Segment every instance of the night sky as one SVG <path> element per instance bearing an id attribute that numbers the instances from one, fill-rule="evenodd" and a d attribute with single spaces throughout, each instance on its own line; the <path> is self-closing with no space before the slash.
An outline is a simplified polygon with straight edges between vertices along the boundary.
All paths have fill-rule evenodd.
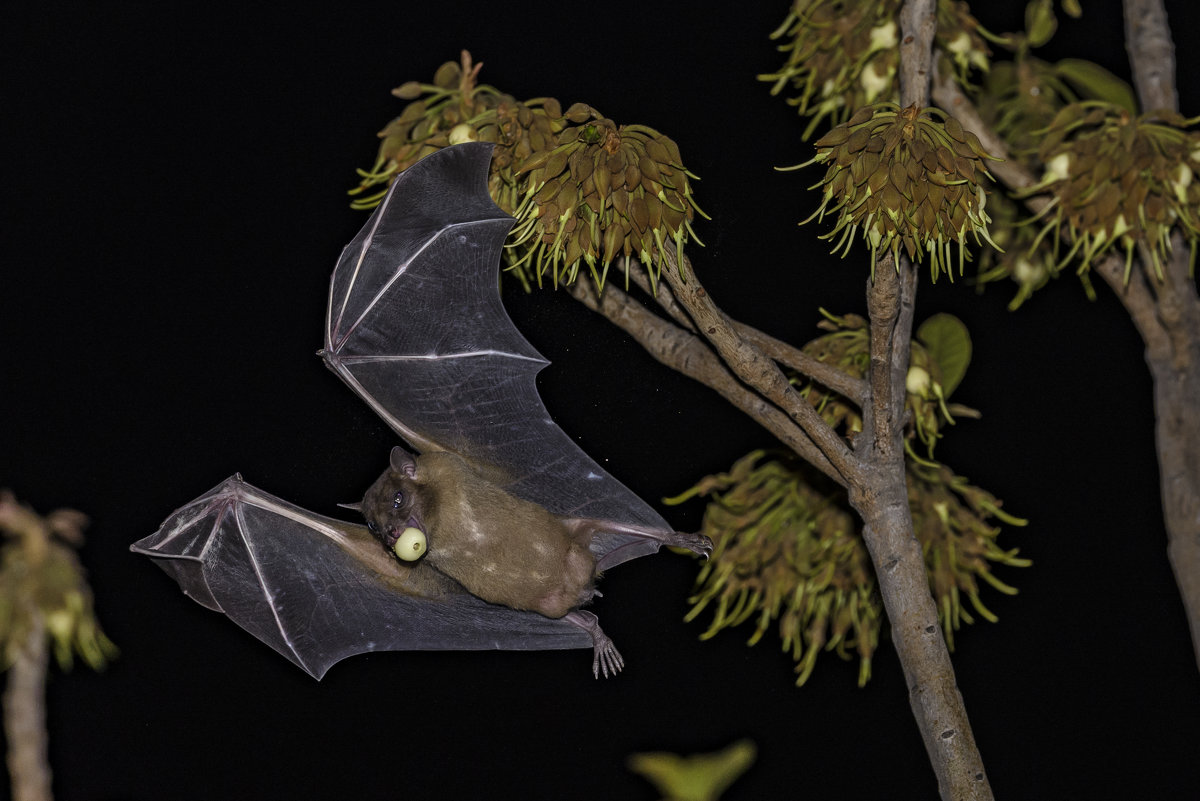
<path id="1" fill-rule="evenodd" d="M 856 688 L 857 666 L 827 654 L 802 689 L 772 636 L 747 649 L 748 629 L 700 643 L 701 623 L 682 624 L 696 563 L 666 552 L 612 570 L 594 609 L 628 662 L 618 679 L 593 681 L 587 651 L 515 653 L 391 653 L 351 658 L 318 683 L 225 619 L 184 598 L 167 575 L 127 550 L 177 508 L 237 471 L 259 487 L 325 515 L 358 498 L 384 465 L 395 436 L 318 359 L 329 274 L 341 249 L 365 220 L 344 194 L 375 158 L 376 132 L 404 107 L 389 91 L 407 80 L 426 80 L 465 46 L 484 65 L 482 80 L 514 95 L 586 102 L 618 121 L 653 125 L 678 142 L 710 221 L 696 227 L 707 246 L 690 251 L 704 285 L 730 315 L 798 345 L 817 335 L 818 309 L 863 313 L 865 259 L 830 257 L 816 226 L 797 227 L 816 205 L 815 175 L 772 171 L 810 158 L 795 111 L 753 78 L 780 63 L 767 34 L 783 20 L 787 2 L 745 3 L 718 15 L 716 5 L 649 2 L 507 3 L 271 5 L 220 12 L 204 4 L 41 4 L 0 14 L 5 164 L 0 300 L 0 482 L 42 511 L 71 506 L 92 517 L 83 553 L 101 622 L 122 653 L 105 672 L 52 673 L 48 702 L 56 793 L 60 799 L 655 798 L 653 788 L 623 765 L 636 750 L 709 751 L 746 736 L 759 745 L 758 762 L 724 798 L 930 798 L 936 791 L 890 642 L 882 643 L 868 687 Z M 917 321 L 942 310 L 962 317 L 973 337 L 975 359 L 954 399 L 984 412 L 949 431 L 937 456 L 1032 522 L 1001 537 L 1035 565 L 997 571 L 1020 595 L 983 594 L 1002 621 L 959 631 L 954 662 L 980 749 L 998 799 L 1186 797 L 1200 785 L 1200 681 L 1168 563 L 1158 495 L 1150 382 L 1131 321 L 1102 283 L 1092 303 L 1068 275 L 1010 314 L 1005 284 L 978 294 L 968 280 L 920 285 Z M 538 380 L 548 410 L 581 447 L 682 530 L 698 529 L 702 505 L 666 508 L 657 502 L 773 440 L 709 390 L 659 366 L 619 332 L 560 293 L 521 294 L 505 293 L 517 326 L 553 363 Z M 1064 25 L 1047 57 L 1088 56 L 1127 76 L 1116 3 L 1087 0 L 1084 20 Z M 1182 1 L 1166 3 L 1175 25 L 1183 112 L 1200 113 L 1200 53 L 1187 43 L 1197 12 Z M 1023 3 L 1010 8 L 983 18 L 997 31 L 1019 25 Z"/>

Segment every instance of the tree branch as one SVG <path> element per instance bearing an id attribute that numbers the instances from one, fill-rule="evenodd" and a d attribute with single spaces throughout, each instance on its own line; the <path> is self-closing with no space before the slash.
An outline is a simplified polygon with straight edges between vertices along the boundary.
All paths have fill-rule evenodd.
<path id="1" fill-rule="evenodd" d="M 1147 345 L 1146 359 L 1153 379 L 1160 486 L 1168 544 L 1167 553 L 1187 614 L 1196 661 L 1200 664 L 1200 454 L 1200 303 L 1181 233 L 1172 236 L 1172 252 L 1160 281 L 1148 273 L 1142 258 L 1142 280 L 1154 290 L 1156 298 L 1149 302 L 1143 286 L 1116 288 L 1111 270 L 1103 274 L 1129 311 Z M 1172 38 L 1162 0 L 1124 0 L 1127 46 L 1139 101 L 1143 111 L 1178 111 Z"/>
<path id="2" fill-rule="evenodd" d="M 9 669 L 3 698 L 5 735 L 8 743 L 7 764 L 14 801 L 51 801 L 51 771 L 48 760 L 48 737 L 45 722 L 45 684 L 48 659 L 48 647 L 40 614 L 35 612 L 31 617 L 34 624 L 27 635 L 24 647 L 18 651 Z"/>
<path id="3" fill-rule="evenodd" d="M 864 520 L 863 536 L 873 564 L 898 655 L 910 690 L 909 700 L 944 801 L 989 800 L 992 794 L 958 687 L 931 593 L 922 549 L 914 534 L 906 482 L 903 418 L 917 272 L 907 258 L 878 260 L 868 285 L 867 305 L 870 317 L 870 359 L 863 434 L 855 440 L 855 451 L 865 463 L 859 480 L 850 487 L 850 501 Z M 900 106 L 928 106 L 936 18 L 934 0 L 906 0 L 900 11 Z"/>
<path id="4" fill-rule="evenodd" d="M 932 88 L 932 98 L 937 105 L 960 122 L 965 129 L 975 133 L 986 151 L 1001 160 L 988 163 L 988 171 L 1012 191 L 1022 190 L 1036 183 L 1038 178 L 1019 162 L 1011 158 L 1006 144 L 983 120 L 974 104 L 964 95 L 951 76 L 943 76 L 936 70 Z M 1043 207 L 1047 201 L 1043 198 L 1039 198 Z"/>
<path id="5" fill-rule="evenodd" d="M 808 401 L 799 394 L 773 361 L 754 345 L 742 338 L 700 284 L 685 253 L 676 255 L 669 247 L 666 251 L 668 266 L 661 273 L 675 297 L 686 310 L 698 329 L 713 346 L 723 361 L 738 378 L 781 409 L 796 422 L 841 476 L 839 483 L 846 485 L 857 471 L 857 460 L 843 439 L 823 420 Z"/>
<path id="6" fill-rule="evenodd" d="M 1175 68 L 1174 49 L 1163 0 L 1124 0 L 1126 44 L 1132 67 L 1136 91 L 1143 111 L 1169 110 L 1174 111 L 1178 109 L 1178 98 L 1175 83 Z"/>
<path id="7" fill-rule="evenodd" d="M 929 85 L 933 72 L 933 43 L 936 30 L 936 3 L 931 0 L 906 0 L 900 10 L 900 29 L 901 33 L 899 59 L 900 107 L 907 107 L 914 104 L 921 108 L 929 105 Z"/>
<path id="8" fill-rule="evenodd" d="M 727 322 L 744 338 L 773 360 L 802 374 L 841 395 L 861 407 L 865 392 L 865 380 L 844 373 L 836 367 L 810 356 L 802 351 L 755 328 L 724 315 Z M 686 312 L 679 305 L 669 287 L 660 282 L 652 286 L 642 264 L 632 259 L 627 259 L 626 269 L 629 276 L 640 289 L 653 299 L 680 326 L 696 334 L 696 329 Z"/>
<path id="9" fill-rule="evenodd" d="M 602 296 L 598 296 L 595 286 L 587 280 L 577 280 L 566 289 L 574 298 L 627 332 L 653 357 L 661 363 L 709 387 L 759 423 L 799 456 L 839 483 L 845 485 L 845 480 L 805 433 L 783 412 L 743 385 L 700 338 L 650 312 L 611 283 L 607 283 Z"/>

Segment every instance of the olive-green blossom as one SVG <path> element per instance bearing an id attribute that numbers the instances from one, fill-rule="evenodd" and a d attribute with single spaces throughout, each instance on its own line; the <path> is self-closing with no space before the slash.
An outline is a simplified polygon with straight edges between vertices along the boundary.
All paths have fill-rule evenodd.
<path id="1" fill-rule="evenodd" d="M 1127 278 L 1135 248 L 1144 247 L 1157 274 L 1161 275 L 1162 262 L 1171 257 L 1171 234 L 1177 230 L 1191 246 L 1193 260 L 1200 228 L 1200 185 L 1193 181 L 1194 169 L 1200 169 L 1200 132 L 1186 130 L 1195 122 L 1167 111 L 1135 116 L 1122 107 L 1101 100 L 1070 104 L 1059 111 L 1046 131 L 1037 153 L 1044 168 L 1041 180 L 1021 193 L 1023 197 L 1048 192 L 1052 201 L 1034 218 L 1041 224 L 1031 250 L 1046 241 L 1060 266 L 1077 258 L 1081 273 L 1096 259 L 1118 247 L 1124 252 Z M 1071 244 L 1060 258 L 1060 238 L 1065 232 Z"/>
<path id="2" fill-rule="evenodd" d="M 771 34 L 771 39 L 784 41 L 778 48 L 787 57 L 783 66 L 775 72 L 758 76 L 760 80 L 772 82 L 771 94 L 790 93 L 789 103 L 811 119 L 802 136 L 807 140 L 826 117 L 834 123 L 845 121 L 855 109 L 881 101 L 899 100 L 896 76 L 899 63 L 899 39 L 898 16 L 903 0 L 794 0 L 785 21 Z M 984 37 L 991 37 L 970 14 L 966 3 L 938 0 L 936 46 L 944 56 L 942 68 L 964 80 L 972 69 L 987 70 L 989 53 Z"/>
<path id="3" fill-rule="evenodd" d="M 93 612 L 91 593 L 73 547 L 81 543 L 86 517 L 73 510 L 58 510 L 43 518 L 15 500 L 11 493 L 0 490 L 0 532 L 5 538 L 0 554 L 0 668 L 7 669 L 21 653 L 30 647 L 29 639 L 41 628 L 49 639 L 60 667 L 68 669 L 77 653 L 90 668 L 99 669 L 116 654 L 116 649 L 101 630 Z"/>
<path id="4" fill-rule="evenodd" d="M 477 81 L 479 68 L 464 51 L 461 62 L 448 62 L 438 69 L 432 84 L 408 82 L 392 92 L 410 103 L 382 132 L 378 158 L 371 170 L 363 171 L 354 206 L 367 209 L 378 203 L 393 177 L 432 151 L 465 141 L 495 142 L 488 189 L 497 205 L 517 219 L 504 252 L 508 267 L 527 288 L 548 278 L 555 284 L 574 281 L 583 265 L 601 287 L 612 262 L 635 257 L 647 265 L 653 277 L 665 262 L 668 248 L 680 249 L 697 238 L 691 224 L 698 210 L 689 183 L 697 177 L 685 168 L 675 141 L 653 129 L 643 125 L 619 125 L 581 102 L 564 111 L 554 97 L 521 101 Z"/>
<path id="5" fill-rule="evenodd" d="M 982 161 L 989 158 L 974 133 L 964 130 L 958 121 L 936 109 L 900 108 L 891 102 L 863 108 L 815 142 L 818 155 L 798 168 L 814 163 L 828 165 L 822 182 L 823 196 L 819 208 L 804 222 L 835 215 L 835 227 L 820 238 L 837 240 L 833 252 L 847 253 L 859 231 L 871 247 L 872 265 L 881 251 L 898 259 L 901 246 L 912 261 L 928 260 L 933 278 L 944 272 L 952 274 L 951 245 L 958 245 L 958 273 L 962 271 L 968 231 L 978 243 L 983 239 L 994 247 L 987 230 L 985 179 L 990 177 Z"/>

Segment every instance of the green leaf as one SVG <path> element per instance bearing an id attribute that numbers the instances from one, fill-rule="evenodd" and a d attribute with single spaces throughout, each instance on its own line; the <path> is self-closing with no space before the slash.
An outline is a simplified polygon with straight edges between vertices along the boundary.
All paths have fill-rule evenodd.
<path id="1" fill-rule="evenodd" d="M 1092 99 L 1099 99 L 1115 104 L 1136 115 L 1137 105 L 1132 88 L 1124 81 L 1098 64 L 1080 59 L 1064 59 L 1056 63 L 1054 68 L 1057 75 L 1070 83 L 1083 94 Z"/>
<path id="2" fill-rule="evenodd" d="M 1080 18 L 1082 14 L 1082 8 L 1078 0 L 1062 0 L 1061 5 L 1064 12 L 1073 18 Z"/>
<path id="3" fill-rule="evenodd" d="M 1047 43 L 1053 36 L 1057 28 L 1057 20 L 1053 7 L 1053 0 L 1032 0 L 1026 7 L 1025 20 L 1026 32 L 1030 46 L 1039 47 Z"/>
<path id="4" fill-rule="evenodd" d="M 669 753 L 641 753 L 632 755 L 628 762 L 629 768 L 649 780 L 668 801 L 716 801 L 728 786 L 753 763 L 756 753 L 754 742 L 744 738 L 717 752 L 683 757 Z"/>
<path id="5" fill-rule="evenodd" d="M 917 330 L 917 339 L 926 347 L 942 373 L 942 387 L 944 396 L 948 397 L 960 383 L 965 374 L 971 358 L 972 348 L 970 337 L 965 325 L 953 315 L 942 313 L 928 318 Z"/>

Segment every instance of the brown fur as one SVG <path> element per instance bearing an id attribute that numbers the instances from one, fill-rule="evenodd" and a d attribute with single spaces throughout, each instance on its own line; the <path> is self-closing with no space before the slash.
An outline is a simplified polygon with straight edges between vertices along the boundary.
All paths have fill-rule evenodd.
<path id="1" fill-rule="evenodd" d="M 471 593 L 487 601 L 559 618 L 593 598 L 596 560 L 589 548 L 591 536 L 575 533 L 560 518 L 537 505 L 515 497 L 488 480 L 457 455 L 446 452 L 431 452 L 391 466 L 367 492 L 362 505 L 364 516 L 375 526 L 376 534 L 387 548 L 402 529 L 414 524 L 425 532 L 428 542 L 427 563 L 456 580 Z M 403 493 L 403 502 L 395 508 L 396 491 Z"/>

